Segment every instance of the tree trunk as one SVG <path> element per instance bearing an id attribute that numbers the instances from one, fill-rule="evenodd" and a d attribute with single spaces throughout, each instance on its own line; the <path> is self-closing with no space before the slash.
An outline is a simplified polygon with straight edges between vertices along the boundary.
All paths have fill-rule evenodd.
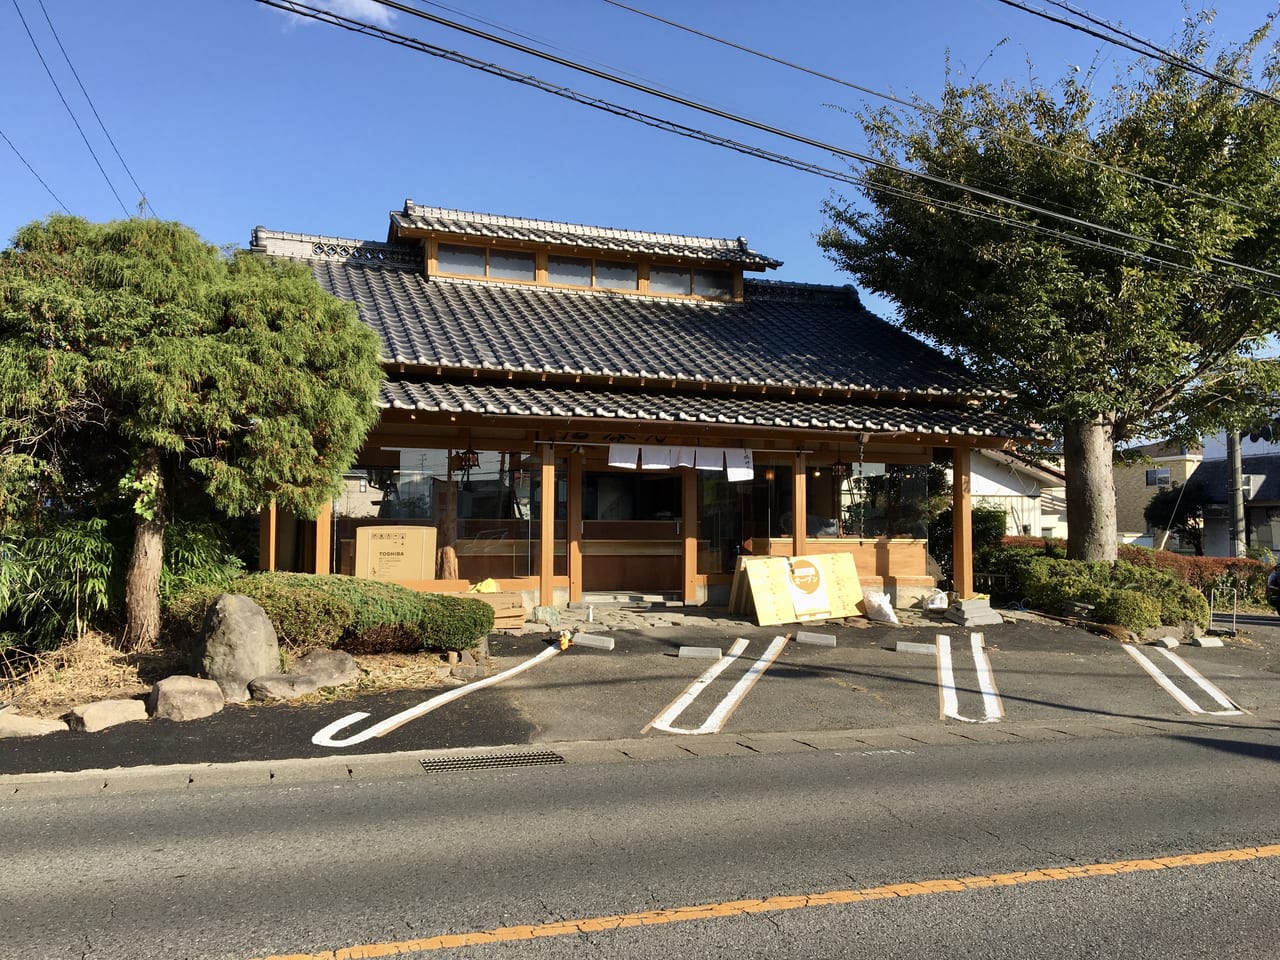
<path id="1" fill-rule="evenodd" d="M 146 490 L 138 496 L 136 507 L 135 538 L 125 583 L 126 625 L 121 644 L 123 651 L 133 651 L 150 648 L 156 644 L 160 635 L 160 581 L 163 562 L 164 518 L 164 489 L 157 454 L 153 452 L 145 456 L 139 470 L 139 482 Z"/>
<path id="2" fill-rule="evenodd" d="M 1117 557 L 1116 505 L 1113 466 L 1114 446 L 1112 418 L 1107 414 L 1090 420 L 1067 422 L 1064 431 L 1064 459 L 1068 536 L 1067 556 L 1071 559 L 1093 562 L 1114 562 Z"/>

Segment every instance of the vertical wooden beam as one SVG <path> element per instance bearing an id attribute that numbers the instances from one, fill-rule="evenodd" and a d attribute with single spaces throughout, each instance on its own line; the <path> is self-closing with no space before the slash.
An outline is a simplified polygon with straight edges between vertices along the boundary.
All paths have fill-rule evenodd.
<path id="1" fill-rule="evenodd" d="M 792 538 L 792 556 L 804 556 L 807 533 L 807 457 L 803 451 L 798 451 L 795 455 L 793 473 Z"/>
<path id="2" fill-rule="evenodd" d="M 954 450 L 953 461 L 953 497 L 952 512 L 953 534 L 953 588 L 958 597 L 963 599 L 972 596 L 974 588 L 974 573 L 971 490 L 970 482 L 971 460 L 971 450 L 967 447 L 959 447 Z"/>
<path id="3" fill-rule="evenodd" d="M 314 525 L 315 529 L 313 567 L 313 572 L 318 575 L 328 575 L 331 571 L 332 527 L 332 502 L 326 502 L 318 512 Z"/>
<path id="4" fill-rule="evenodd" d="M 267 506 L 260 511 L 259 562 L 258 566 L 260 570 L 271 571 L 276 570 L 277 536 L 277 530 L 278 516 L 275 502 L 273 498 Z"/>
<path id="5" fill-rule="evenodd" d="M 697 492 L 697 471 L 691 467 L 680 468 L 682 489 L 682 562 L 683 566 L 682 585 L 683 600 L 687 604 L 692 604 L 697 600 L 698 560 L 698 538 L 699 508 Z"/>
<path id="6" fill-rule="evenodd" d="M 570 454 L 568 469 L 567 521 L 566 527 L 567 539 L 566 547 L 569 582 L 569 602 L 574 603 L 581 602 L 583 594 L 582 548 L 581 544 L 582 524 L 582 489 L 584 468 L 584 455 L 580 450 Z"/>
<path id="7" fill-rule="evenodd" d="M 555 463 L 551 453 L 552 448 L 548 445 L 544 447 L 543 460 L 541 467 L 540 572 L 539 601 L 541 606 L 552 606 L 554 599 L 553 587 L 554 565 L 554 530 L 556 503 Z"/>

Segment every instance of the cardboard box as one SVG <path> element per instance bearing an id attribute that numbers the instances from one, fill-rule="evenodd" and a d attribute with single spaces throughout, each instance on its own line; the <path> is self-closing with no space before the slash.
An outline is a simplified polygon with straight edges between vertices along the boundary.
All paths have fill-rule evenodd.
<path id="1" fill-rule="evenodd" d="M 419 581 L 435 579 L 437 528 L 429 526 L 405 525 L 366 525 L 355 530 L 355 576 L 368 579 L 387 581 Z"/>

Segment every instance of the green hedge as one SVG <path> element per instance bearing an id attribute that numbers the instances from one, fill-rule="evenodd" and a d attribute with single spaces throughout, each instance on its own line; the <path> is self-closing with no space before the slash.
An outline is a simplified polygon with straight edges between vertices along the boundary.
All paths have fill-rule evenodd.
<path id="1" fill-rule="evenodd" d="M 471 649 L 493 630 L 493 609 L 487 602 L 465 597 L 420 593 L 398 585 L 338 575 L 327 576 L 262 572 L 236 578 L 227 588 L 200 587 L 181 592 L 165 605 L 165 635 L 170 644 L 192 650 L 199 638 L 208 605 L 222 592 L 244 594 L 262 606 L 275 628 L 282 646 L 293 654 L 316 647 L 340 649 L 353 653 L 409 652 Z"/>
<path id="2" fill-rule="evenodd" d="M 1207 629 L 1209 618 L 1208 603 L 1200 590 L 1153 566 L 1141 566 L 1122 559 L 1113 564 L 1099 563 L 1092 564 L 1046 555 L 1044 550 L 1029 546 L 1012 546 L 993 552 L 991 562 L 996 571 L 1009 575 L 1011 594 L 1036 609 L 1059 614 L 1067 601 L 1094 605 L 1094 619 L 1138 632 L 1161 624 L 1173 626 L 1190 620 Z"/>

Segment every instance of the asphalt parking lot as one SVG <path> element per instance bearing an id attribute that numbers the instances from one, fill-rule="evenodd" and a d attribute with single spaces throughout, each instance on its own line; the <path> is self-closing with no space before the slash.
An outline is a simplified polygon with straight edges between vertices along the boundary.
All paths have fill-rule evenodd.
<path id="1" fill-rule="evenodd" d="M 1280 729 L 1280 619 L 1242 626 L 1219 647 L 1180 646 L 1172 650 L 1128 644 L 1045 619 L 1019 617 L 975 632 L 944 621 L 898 626 L 838 622 L 768 628 L 708 615 L 579 625 L 614 642 L 611 652 L 575 644 L 561 652 L 551 631 L 490 638 L 494 676 L 458 688 L 397 691 L 320 703 L 232 705 L 210 718 L 182 723 L 155 720 L 128 724 L 91 734 L 70 732 L 7 741 L 0 755 L 0 775 L 176 764 L 201 764 L 501 746 L 546 747 L 573 742 L 649 744 L 654 751 L 687 749 L 715 734 L 723 739 L 906 730 L 925 742 L 951 737 L 1017 738 L 1034 729 L 1041 738 L 1086 719 L 1097 729 L 1135 721 L 1241 723 Z M 681 647 L 718 648 L 720 659 L 680 656 Z M 797 631 L 820 636 L 828 645 L 797 642 Z"/>

